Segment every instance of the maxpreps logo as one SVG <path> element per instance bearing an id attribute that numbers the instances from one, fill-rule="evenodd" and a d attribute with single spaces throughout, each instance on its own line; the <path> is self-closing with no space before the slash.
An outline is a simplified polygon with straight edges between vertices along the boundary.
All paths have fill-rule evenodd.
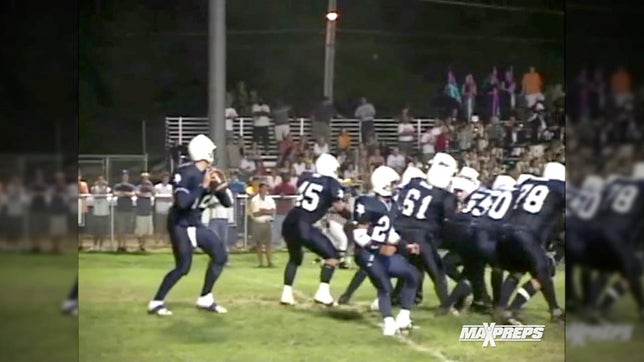
<path id="1" fill-rule="evenodd" d="M 518 326 L 512 325 L 496 325 L 496 323 L 483 323 L 483 325 L 463 325 L 459 340 L 463 342 L 483 342 L 483 347 L 496 347 L 496 342 L 541 342 L 545 328 L 545 325 L 522 325 Z"/>

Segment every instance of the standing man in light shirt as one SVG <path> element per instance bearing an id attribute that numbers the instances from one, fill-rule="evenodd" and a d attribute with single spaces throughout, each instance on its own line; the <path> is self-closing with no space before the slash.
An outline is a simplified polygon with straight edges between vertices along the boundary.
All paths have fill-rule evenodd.
<path id="1" fill-rule="evenodd" d="M 251 199 L 250 205 L 253 221 L 253 237 L 256 242 L 255 246 L 259 262 L 258 267 L 264 267 L 263 259 L 262 255 L 266 255 L 267 266 L 270 268 L 274 267 L 272 260 L 272 247 L 271 243 L 272 235 L 272 223 L 274 219 L 274 215 L 276 210 L 276 203 L 268 194 L 269 189 L 267 184 L 263 182 L 260 185 L 258 194 Z"/>
<path id="2" fill-rule="evenodd" d="M 91 192 L 93 201 L 92 216 L 90 223 L 89 223 L 94 242 L 92 250 L 97 251 L 102 251 L 104 239 L 109 236 L 111 232 L 110 227 L 110 206 L 108 196 L 111 190 L 103 175 L 97 177 L 95 184 L 91 188 Z"/>
<path id="3" fill-rule="evenodd" d="M 202 212 L 202 222 L 207 228 L 213 231 L 226 246 L 226 250 L 230 252 L 229 233 L 229 208 L 222 205 L 218 198 L 212 197 L 209 202 L 206 209 Z M 234 200 L 234 197 L 230 189 L 226 189 L 226 193 L 230 200 Z M 229 266 L 229 263 L 225 264 Z"/>
<path id="4" fill-rule="evenodd" d="M 376 113 L 375 107 L 371 103 L 370 104 L 364 96 L 360 100 L 360 104 L 357 108 L 355 112 L 355 117 L 360 120 L 360 127 L 361 143 L 365 144 L 368 143 L 371 138 L 377 138 L 375 132 L 374 118 Z"/>
<path id="5" fill-rule="evenodd" d="M 269 147 L 269 131 L 270 121 L 269 117 L 271 113 L 270 107 L 266 104 L 262 98 L 260 97 L 257 102 L 252 106 L 253 126 L 253 142 L 262 145 L 265 151 L 267 151 Z"/>
<path id="6" fill-rule="evenodd" d="M 291 107 L 283 102 L 282 100 L 278 100 L 276 109 L 273 110 L 274 131 L 275 139 L 278 143 L 283 141 L 288 134 L 290 134 Z"/>
<path id="7" fill-rule="evenodd" d="M 226 108 L 225 109 L 225 125 L 226 133 L 227 137 L 232 137 L 234 134 L 234 122 L 239 116 L 236 110 L 232 107 L 232 103 L 229 99 L 227 102 L 228 103 Z"/>
<path id="8" fill-rule="evenodd" d="M 169 210 L 172 204 L 173 197 L 172 195 L 173 191 L 172 186 L 169 182 L 169 172 L 164 172 L 161 177 L 161 182 L 154 185 L 155 199 L 154 231 L 156 238 L 157 244 L 163 244 L 168 241 L 167 224 L 167 219 Z"/>

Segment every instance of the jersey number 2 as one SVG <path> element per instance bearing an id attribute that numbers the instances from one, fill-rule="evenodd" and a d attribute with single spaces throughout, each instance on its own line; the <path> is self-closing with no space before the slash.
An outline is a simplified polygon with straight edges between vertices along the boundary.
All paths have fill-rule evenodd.
<path id="1" fill-rule="evenodd" d="M 415 189 L 410 189 L 407 194 L 403 202 L 403 206 L 402 213 L 404 216 L 411 217 L 416 209 L 417 202 L 421 199 L 421 194 L 419 190 Z M 432 199 L 431 195 L 423 197 L 417 212 L 416 212 L 415 216 L 416 219 L 422 220 L 426 218 L 426 212 Z"/>
<path id="2" fill-rule="evenodd" d="M 298 190 L 299 194 L 296 201 L 295 206 L 303 209 L 307 211 L 312 212 L 316 211 L 319 205 L 320 201 L 320 194 L 323 189 L 322 185 L 306 181 L 302 184 Z"/>

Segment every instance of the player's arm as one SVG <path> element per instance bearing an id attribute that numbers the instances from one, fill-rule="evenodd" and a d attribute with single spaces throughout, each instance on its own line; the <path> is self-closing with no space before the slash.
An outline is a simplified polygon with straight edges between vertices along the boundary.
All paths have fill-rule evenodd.
<path id="1" fill-rule="evenodd" d="M 350 212 L 347 209 L 347 205 L 345 197 L 345 193 L 342 187 L 338 181 L 334 180 L 335 181 L 332 186 L 332 194 L 334 198 L 332 205 L 333 210 L 339 213 L 344 213 L 346 216 L 346 212 Z"/>
<path id="2" fill-rule="evenodd" d="M 368 229 L 371 223 L 370 217 L 372 216 L 368 213 L 364 205 L 362 197 L 356 200 L 353 213 L 355 225 L 353 230 L 352 235 L 354 242 L 360 246 L 360 247 L 365 248 L 371 245 L 371 237 L 368 233 Z"/>
<path id="3" fill-rule="evenodd" d="M 458 201 L 456 195 L 452 194 L 453 193 L 448 193 L 444 201 L 443 206 L 443 212 L 444 220 L 453 220 L 456 215 L 458 206 Z"/>
<path id="4" fill-rule="evenodd" d="M 207 192 L 210 181 L 209 173 L 204 174 L 204 179 L 202 183 L 194 186 L 195 187 L 190 187 L 190 178 L 184 179 L 179 171 L 175 176 L 174 203 L 177 208 L 181 210 L 187 210 L 192 208 L 196 200 L 202 196 Z"/>

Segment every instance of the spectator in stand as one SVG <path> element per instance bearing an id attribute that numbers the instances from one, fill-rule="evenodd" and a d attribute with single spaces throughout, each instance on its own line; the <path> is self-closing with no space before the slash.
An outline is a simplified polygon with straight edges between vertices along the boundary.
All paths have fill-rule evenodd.
<path id="1" fill-rule="evenodd" d="M 400 173 L 403 171 L 406 165 L 406 159 L 404 154 L 400 153 L 398 148 L 394 147 L 391 152 L 388 156 L 386 161 L 386 165 L 394 169 Z"/>
<path id="2" fill-rule="evenodd" d="M 49 216 L 49 234 L 52 240 L 53 246 L 53 252 L 57 253 L 61 251 L 61 244 L 68 233 L 68 220 L 67 183 L 65 175 L 63 172 L 58 172 L 55 176 L 54 184 L 52 190 L 49 206 L 50 215 Z"/>
<path id="3" fill-rule="evenodd" d="M 304 158 L 304 155 L 300 154 L 298 157 L 297 161 L 292 165 L 293 170 L 296 177 L 300 177 L 305 170 L 306 168 L 306 162 Z"/>
<path id="4" fill-rule="evenodd" d="M 164 171 L 161 175 L 161 181 L 154 186 L 155 202 L 154 229 L 155 237 L 156 235 L 157 244 L 165 244 L 168 240 L 167 225 L 167 221 L 169 210 L 172 204 L 173 196 L 173 188 L 169 181 L 169 173 Z"/>
<path id="5" fill-rule="evenodd" d="M 173 140 L 170 148 L 169 149 L 169 156 L 170 163 L 169 168 L 174 172 L 183 162 L 183 157 L 187 152 L 187 146 L 180 144 L 177 140 Z"/>
<path id="6" fill-rule="evenodd" d="M 338 137 L 338 150 L 343 151 L 344 151 L 348 150 L 351 146 L 351 138 L 345 128 L 342 128 Z"/>
<path id="7" fill-rule="evenodd" d="M 232 100 L 227 96 L 227 106 L 225 109 L 225 119 L 226 135 L 228 139 L 234 135 L 234 124 L 239 116 L 232 104 Z"/>
<path id="8" fill-rule="evenodd" d="M 258 267 L 264 267 L 263 254 L 266 258 L 267 266 L 270 268 L 274 267 L 272 260 L 272 225 L 276 208 L 276 204 L 272 197 L 268 195 L 269 189 L 268 185 L 262 181 L 259 186 L 259 192 L 250 201 L 250 206 L 253 223 L 252 229 L 255 242 L 255 247 L 259 263 Z"/>
<path id="9" fill-rule="evenodd" d="M 434 133 L 434 127 L 427 127 L 425 131 L 421 136 L 421 149 L 423 156 L 425 162 L 429 161 L 435 153 L 435 146 L 436 136 Z"/>
<path id="10" fill-rule="evenodd" d="M 312 152 L 311 149 L 305 149 L 303 153 L 302 153 L 304 160 L 305 164 L 309 164 L 314 162 L 316 158 Z"/>
<path id="11" fill-rule="evenodd" d="M 272 242 L 273 246 L 280 248 L 282 247 L 282 226 L 287 214 L 293 208 L 293 201 L 292 196 L 297 195 L 297 190 L 295 186 L 292 182 L 290 174 L 286 173 L 282 173 L 280 182 L 272 189 L 272 194 L 279 196 L 275 201 L 276 203 L 276 208 L 274 225 L 273 229 Z"/>
<path id="12" fill-rule="evenodd" d="M 530 130 L 530 137 L 532 143 L 536 143 L 541 141 L 543 136 L 543 132 L 548 128 L 547 124 L 545 120 L 545 108 L 542 102 L 537 102 L 534 106 L 531 111 L 531 117 L 525 122 Z"/>
<path id="13" fill-rule="evenodd" d="M 505 135 L 505 131 L 503 125 L 500 121 L 498 117 L 493 117 L 490 122 L 490 124 L 486 127 L 485 132 L 485 136 L 489 139 L 492 144 L 497 145 L 502 145 Z"/>
<path id="14" fill-rule="evenodd" d="M 466 151 L 471 149 L 473 145 L 474 135 L 472 131 L 472 124 L 468 122 L 460 126 L 460 128 L 457 134 L 458 149 L 461 151 Z"/>
<path id="15" fill-rule="evenodd" d="M 257 169 L 256 163 L 251 154 L 245 154 L 242 158 L 239 167 L 240 173 L 243 179 L 244 180 L 248 180 L 256 173 Z"/>
<path id="16" fill-rule="evenodd" d="M 415 125 L 411 123 L 411 118 L 408 113 L 409 113 L 406 107 L 402 112 L 400 119 L 400 122 L 397 128 L 398 140 L 398 148 L 406 154 L 410 154 L 415 147 L 414 141 L 414 137 L 416 133 Z"/>
<path id="17" fill-rule="evenodd" d="M 108 195 L 111 191 L 111 190 L 103 175 L 99 175 L 91 188 L 91 192 L 93 201 L 93 205 L 91 221 L 89 224 L 93 238 L 93 246 L 91 250 L 98 251 L 102 251 L 104 239 L 110 235 L 110 203 L 108 199 Z"/>
<path id="18" fill-rule="evenodd" d="M 372 139 L 377 139 L 377 136 L 375 130 L 374 120 L 376 113 L 375 107 L 370 103 L 369 103 L 365 97 L 361 97 L 360 100 L 359 106 L 356 108 L 354 116 L 360 121 L 360 135 L 362 143 L 368 143 Z"/>
<path id="19" fill-rule="evenodd" d="M 462 104 L 462 97 L 455 77 L 452 71 L 448 70 L 447 82 L 444 89 L 444 94 L 449 97 L 457 103 L 459 108 Z"/>
<path id="20" fill-rule="evenodd" d="M 281 176 L 277 167 L 275 167 L 269 170 L 269 174 L 264 177 L 264 181 L 268 186 L 270 190 L 271 190 L 280 183 L 282 182 L 281 177 Z"/>
<path id="21" fill-rule="evenodd" d="M 80 215 L 76 215 L 77 218 L 84 218 L 88 213 L 87 197 L 81 195 L 88 195 L 90 192 L 88 185 L 88 183 L 83 180 L 81 173 L 79 169 L 78 174 L 77 184 L 79 199 Z M 87 223 L 84 219 L 82 227 L 79 227 L 79 233 L 83 233 L 83 229 L 86 229 Z M 80 236 L 78 239 L 79 246 L 79 250 L 83 249 L 82 248 L 82 241 Z M 76 221 L 81 221 L 80 219 Z"/>
<path id="22" fill-rule="evenodd" d="M 253 104 L 252 108 L 253 126 L 253 142 L 259 144 L 261 143 L 265 151 L 269 151 L 269 135 L 270 119 L 269 119 L 271 112 L 270 107 L 264 102 L 263 98 L 259 97 L 257 103 Z"/>
<path id="23" fill-rule="evenodd" d="M 146 241 L 154 235 L 153 226 L 153 218 L 152 214 L 153 210 L 152 203 L 152 199 L 154 196 L 154 186 L 150 179 L 150 174 L 144 171 L 141 175 L 141 184 L 137 187 L 136 192 L 135 223 L 135 228 L 134 233 L 138 241 L 139 247 L 139 252 L 146 252 Z"/>
<path id="24" fill-rule="evenodd" d="M 369 167 L 374 168 L 374 169 L 385 164 L 385 160 L 383 156 L 381 155 L 380 150 L 381 149 L 375 149 L 373 154 L 369 157 L 368 161 Z"/>
<path id="25" fill-rule="evenodd" d="M 49 216 L 47 210 L 47 196 L 48 188 L 42 170 L 36 170 L 35 179 L 34 183 L 30 185 L 29 190 L 30 201 L 29 212 L 29 221 L 28 225 L 31 238 L 32 252 L 38 253 L 42 251 L 42 243 L 47 239 L 49 228 Z"/>
<path id="26" fill-rule="evenodd" d="M 498 76 L 497 68 L 493 67 L 492 71 L 487 78 L 485 84 L 484 89 L 487 96 L 487 106 L 488 110 L 487 114 L 488 118 L 500 116 L 500 86 Z"/>
<path id="27" fill-rule="evenodd" d="M 466 120 L 470 121 L 475 111 L 475 102 L 477 94 L 477 86 L 474 79 L 473 75 L 471 73 L 466 75 L 464 83 L 462 87 L 462 92 L 464 100 L 464 104 Z"/>
<path id="28" fill-rule="evenodd" d="M 611 89 L 612 101 L 615 107 L 619 109 L 625 106 L 629 102 L 633 101 L 632 83 L 630 75 L 623 66 L 619 66 L 611 78 Z"/>
<path id="29" fill-rule="evenodd" d="M 320 103 L 316 106 L 311 115 L 311 126 L 312 128 L 311 133 L 314 138 L 323 137 L 328 139 L 331 135 L 331 124 L 332 120 L 335 116 L 339 116 L 334 106 L 328 97 L 324 97 Z"/>
<path id="30" fill-rule="evenodd" d="M 284 140 L 286 136 L 290 134 L 290 123 L 291 117 L 292 107 L 284 103 L 281 99 L 276 102 L 277 107 L 273 111 L 273 118 L 274 128 L 275 140 L 279 143 Z"/>
<path id="31" fill-rule="evenodd" d="M 228 183 L 229 185 L 230 190 L 233 192 L 234 196 L 238 195 L 243 194 L 245 193 L 246 185 L 244 182 L 240 181 L 238 177 L 238 173 L 235 169 L 230 172 L 230 178 Z"/>
<path id="32" fill-rule="evenodd" d="M 24 225 L 25 209 L 27 197 L 26 192 L 21 179 L 15 176 L 13 176 L 7 184 L 4 195 L 6 203 L 6 231 L 7 241 L 15 246 L 24 234 L 23 225 Z"/>
<path id="33" fill-rule="evenodd" d="M 514 73 L 513 68 L 511 65 L 506 71 L 503 81 L 501 83 L 501 118 L 506 119 L 515 110 L 516 106 L 516 97 L 517 87 L 516 82 L 514 78 Z"/>
<path id="34" fill-rule="evenodd" d="M 540 74 L 536 71 L 534 66 L 531 66 L 528 73 L 525 73 L 522 80 L 522 94 L 524 95 L 527 107 L 532 108 L 536 103 L 540 101 L 544 101 L 544 97 L 542 91 L 543 82 Z"/>
<path id="35" fill-rule="evenodd" d="M 314 146 L 313 151 L 313 153 L 316 158 L 320 155 L 324 153 L 330 153 L 330 148 L 324 137 L 318 137 L 317 141 Z"/>
<path id="36" fill-rule="evenodd" d="M 132 198 L 135 196 L 136 187 L 129 182 L 129 172 L 123 169 L 121 182 L 115 185 L 113 189 L 117 200 L 114 217 L 115 230 L 117 242 L 117 252 L 127 252 L 126 244 L 128 237 L 132 235 L 134 230 L 134 206 Z"/>
<path id="37" fill-rule="evenodd" d="M 407 167 L 412 167 L 412 166 L 417 168 L 422 169 L 425 167 L 423 162 L 421 161 L 417 155 L 411 158 L 407 164 Z"/>
<path id="38" fill-rule="evenodd" d="M 343 174 L 344 179 L 349 179 L 353 181 L 357 180 L 359 175 L 358 174 L 357 170 L 355 168 L 354 164 L 348 164 Z"/>
<path id="39" fill-rule="evenodd" d="M 441 129 L 441 133 L 437 136 L 435 144 L 435 150 L 437 153 L 440 152 L 446 152 L 450 149 L 451 145 L 452 138 L 451 137 L 451 132 L 449 131 L 447 126 L 442 126 Z"/>

